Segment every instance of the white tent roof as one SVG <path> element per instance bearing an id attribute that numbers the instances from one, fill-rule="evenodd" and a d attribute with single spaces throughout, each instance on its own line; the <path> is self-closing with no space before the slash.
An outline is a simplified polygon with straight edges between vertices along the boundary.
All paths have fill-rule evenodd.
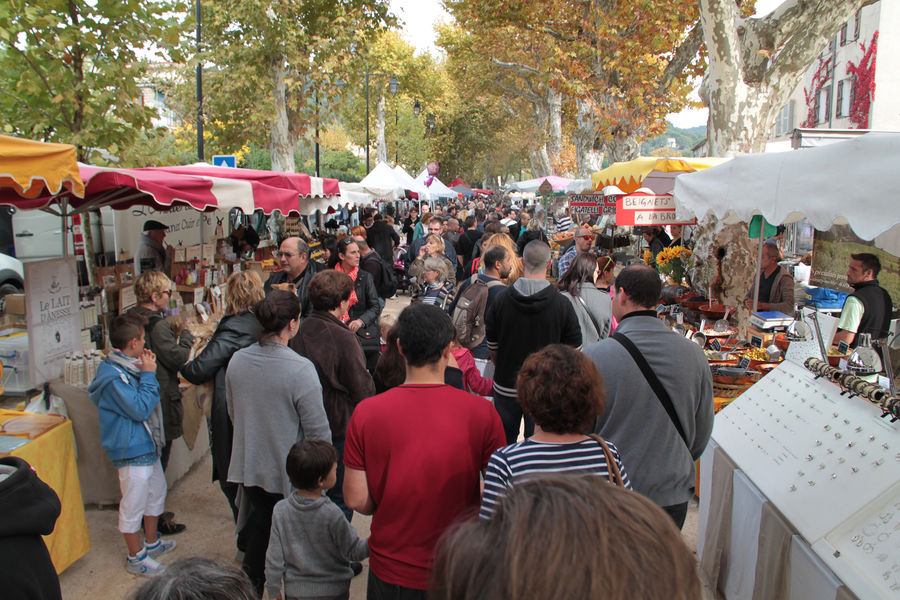
<path id="1" fill-rule="evenodd" d="M 437 198 L 455 199 L 459 197 L 459 193 L 449 188 L 436 177 L 433 180 L 427 188 L 432 197 Z M 415 180 L 425 187 L 425 181 L 429 176 L 427 169 L 423 169 L 423 170 Z"/>
<path id="2" fill-rule="evenodd" d="M 405 186 L 388 164 L 380 161 L 366 177 L 357 184 L 340 184 L 342 196 L 345 189 L 352 194 L 367 194 L 371 199 L 394 200 L 402 198 L 405 194 Z"/>
<path id="3" fill-rule="evenodd" d="M 726 222 L 749 221 L 754 214 L 762 214 L 769 223 L 780 224 L 807 217 L 817 230 L 829 230 L 833 224 L 848 224 L 859 238 L 875 241 L 876 245 L 895 255 L 900 255 L 900 203 L 895 199 L 900 186 L 900 133 L 871 133 L 824 146 L 781 153 L 743 155 L 716 167 L 679 176 L 675 181 L 674 195 L 677 202 L 678 218 L 702 217 L 709 213 Z"/>
<path id="4" fill-rule="evenodd" d="M 428 201 L 434 199 L 435 197 L 423 184 L 417 181 L 398 164 L 393 170 L 395 174 L 401 181 L 405 188 L 418 194 L 420 201 Z"/>

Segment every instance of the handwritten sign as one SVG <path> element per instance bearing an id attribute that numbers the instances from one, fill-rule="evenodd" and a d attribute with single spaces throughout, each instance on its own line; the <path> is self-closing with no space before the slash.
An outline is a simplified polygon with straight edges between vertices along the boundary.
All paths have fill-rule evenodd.
<path id="1" fill-rule="evenodd" d="M 624 195 L 617 201 L 617 205 L 621 204 L 622 210 L 676 210 L 674 197 L 670 195 L 660 195 L 656 196 L 650 195 Z"/>
<path id="2" fill-rule="evenodd" d="M 613 197 L 600 194 L 579 194 L 577 195 L 570 195 L 570 199 L 569 203 L 570 211 L 573 216 L 612 215 L 616 214 L 616 203 Z"/>
<path id="3" fill-rule="evenodd" d="M 848 343 L 844 341 L 840 341 L 838 344 L 838 353 L 841 354 L 848 354 L 850 348 Z"/>
<path id="4" fill-rule="evenodd" d="M 752 335 L 750 341 L 750 345 L 751 347 L 762 348 L 763 342 L 763 338 L 759 337 L 761 336 Z"/>
<path id="5" fill-rule="evenodd" d="M 721 351 L 722 348 L 720 343 L 717 339 L 713 339 L 713 340 L 710 345 L 713 350 L 716 351 Z"/>
<path id="6" fill-rule="evenodd" d="M 673 195 L 655 195 L 633 194 L 618 197 L 616 201 L 616 219 L 617 225 L 628 226 L 690 224 L 695 224 L 696 220 L 686 222 L 676 217 L 676 205 Z"/>
<path id="7" fill-rule="evenodd" d="M 739 368 L 743 369 L 747 369 L 750 365 L 751 360 L 749 357 L 745 356 L 743 357 L 742 357 L 738 365 Z"/>

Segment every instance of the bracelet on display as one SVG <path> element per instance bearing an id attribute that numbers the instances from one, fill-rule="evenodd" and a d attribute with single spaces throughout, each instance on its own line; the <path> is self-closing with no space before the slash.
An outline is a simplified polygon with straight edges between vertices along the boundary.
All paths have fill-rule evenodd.
<path id="1" fill-rule="evenodd" d="M 880 407 L 883 412 L 882 418 L 890 416 L 892 423 L 900 418 L 900 397 L 890 395 L 889 391 L 879 385 L 865 380 L 849 372 L 832 367 L 825 362 L 814 358 L 808 358 L 803 365 L 818 378 L 824 377 L 842 387 L 841 395 L 848 394 L 862 397 Z"/>

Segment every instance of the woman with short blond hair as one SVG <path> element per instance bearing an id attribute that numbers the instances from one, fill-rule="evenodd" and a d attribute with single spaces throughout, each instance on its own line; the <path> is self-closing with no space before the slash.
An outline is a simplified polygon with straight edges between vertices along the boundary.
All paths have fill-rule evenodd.
<path id="1" fill-rule="evenodd" d="M 237 516 L 237 505 L 235 501 L 238 485 L 226 481 L 231 455 L 233 428 L 228 415 L 225 392 L 225 379 L 226 369 L 234 353 L 256 342 L 261 328 L 251 309 L 265 297 L 262 281 L 254 271 L 243 271 L 232 274 L 226 281 L 225 303 L 226 312 L 205 348 L 181 369 L 181 373 L 190 383 L 198 384 L 213 381 L 214 385 L 212 402 L 208 421 L 211 453 L 213 461 L 212 479 L 217 480 L 231 507 L 235 520 Z M 243 551 L 243 538 L 238 536 L 238 548 Z"/>
<path id="2" fill-rule="evenodd" d="M 415 285 L 419 290 L 419 294 L 423 294 L 425 285 L 424 281 L 425 261 L 429 257 L 441 260 L 444 265 L 446 274 L 446 279 L 454 288 L 456 283 L 455 267 L 444 254 L 445 246 L 445 241 L 441 236 L 434 234 L 429 234 L 426 239 L 426 243 L 419 249 L 419 256 L 409 265 L 408 274 L 411 280 L 415 277 Z"/>
<path id="3" fill-rule="evenodd" d="M 134 284 L 134 290 L 136 298 L 138 304 L 149 304 L 155 302 L 154 293 L 160 296 L 170 291 L 172 287 L 172 281 L 163 273 L 159 271 L 145 271 L 139 275 Z"/>

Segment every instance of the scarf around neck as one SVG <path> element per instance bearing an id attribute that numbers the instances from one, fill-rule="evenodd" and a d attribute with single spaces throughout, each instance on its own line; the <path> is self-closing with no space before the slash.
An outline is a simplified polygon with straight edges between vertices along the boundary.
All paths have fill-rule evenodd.
<path id="1" fill-rule="evenodd" d="M 349 298 L 348 312 L 343 315 L 340 319 L 343 323 L 348 323 L 350 319 L 349 314 L 349 308 L 353 306 L 359 301 L 355 291 L 355 284 L 359 271 L 359 266 L 355 267 L 349 271 L 345 271 L 341 262 L 340 261 L 335 264 L 335 270 L 347 274 L 354 281 L 354 285 Z"/>

